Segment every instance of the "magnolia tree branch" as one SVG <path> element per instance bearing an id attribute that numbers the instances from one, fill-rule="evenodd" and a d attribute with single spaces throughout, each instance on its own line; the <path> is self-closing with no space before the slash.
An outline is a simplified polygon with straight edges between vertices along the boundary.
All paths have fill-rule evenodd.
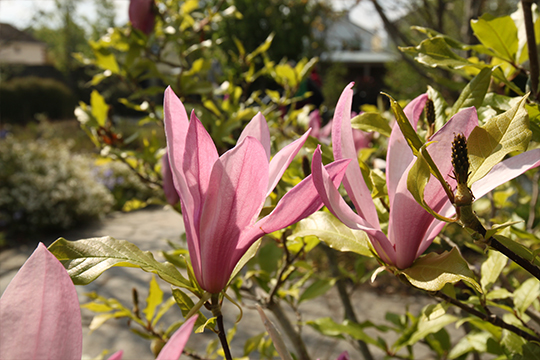
<path id="1" fill-rule="evenodd" d="M 531 341 L 540 342 L 540 338 L 525 331 L 513 325 L 507 323 L 497 316 L 493 314 L 485 314 L 461 302 L 460 301 L 449 296 L 440 291 L 435 291 L 432 295 L 439 298 L 444 300 L 458 307 L 464 311 L 494 325 L 512 332 L 525 339 L 526 340 Z"/>
<path id="2" fill-rule="evenodd" d="M 527 39 L 527 45 L 529 58 L 530 74 L 531 88 L 533 96 L 537 102 L 540 101 L 539 84 L 539 80 L 540 72 L 539 68 L 538 49 L 536 45 L 535 32 L 533 19 L 532 12 L 532 8 L 533 0 L 523 0 L 521 1 L 523 12 L 524 20 Z"/>
<path id="3" fill-rule="evenodd" d="M 349 320 L 358 324 L 358 321 L 348 293 L 346 289 L 346 285 L 345 280 L 341 277 L 336 256 L 335 251 L 327 246 L 322 246 L 328 258 L 332 276 L 338 279 L 336 283 L 340 299 L 344 308 L 345 318 Z M 358 340 L 357 343 L 363 356 L 364 360 L 373 360 L 373 357 L 366 343 L 362 340 Z"/>

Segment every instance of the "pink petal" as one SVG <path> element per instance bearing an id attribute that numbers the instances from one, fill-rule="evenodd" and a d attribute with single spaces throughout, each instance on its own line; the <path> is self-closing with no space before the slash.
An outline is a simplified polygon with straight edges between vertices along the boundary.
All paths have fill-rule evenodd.
<path id="1" fill-rule="evenodd" d="M 398 183 L 414 158 L 412 151 L 409 147 L 406 140 L 401 131 L 397 122 L 395 121 L 389 141 L 387 155 L 387 170 L 386 174 L 389 199 L 389 203 L 392 204 Z M 427 100 L 427 94 L 423 94 L 414 99 L 405 107 L 404 112 L 414 129 L 416 129 L 417 123 Z"/>
<path id="2" fill-rule="evenodd" d="M 273 190 L 281 178 L 281 177 L 287 168 L 299 151 L 304 144 L 308 137 L 310 133 L 311 129 L 309 129 L 302 137 L 294 141 L 286 146 L 282 149 L 274 156 L 270 162 L 269 171 L 269 178 L 266 196 L 268 196 Z"/>
<path id="3" fill-rule="evenodd" d="M 121 350 L 119 351 L 118 351 L 112 355 L 112 356 L 107 359 L 109 360 L 122 360 L 123 355 L 123 351 Z"/>
<path id="4" fill-rule="evenodd" d="M 347 351 L 343 351 L 345 352 L 342 352 L 336 360 L 348 360 L 350 359 L 349 355 Z"/>
<path id="5" fill-rule="evenodd" d="M 480 198 L 498 186 L 516 177 L 533 168 L 540 166 L 540 149 L 535 149 L 523 153 L 513 157 L 509 158 L 494 166 L 486 176 L 472 184 L 471 190 L 476 198 Z"/>
<path id="6" fill-rule="evenodd" d="M 320 113 L 318 109 L 314 109 L 309 115 L 309 127 L 312 129 L 311 136 L 320 140 L 320 136 L 319 132 L 321 128 L 321 120 Z"/>
<path id="7" fill-rule="evenodd" d="M 268 162 L 270 159 L 271 145 L 270 134 L 267 122 L 263 115 L 259 111 L 245 127 L 237 141 L 237 144 L 241 143 L 247 136 L 251 136 L 259 140 L 263 146 L 265 150 L 267 156 Z"/>
<path id="8" fill-rule="evenodd" d="M 231 259 L 236 256 L 238 239 L 242 230 L 253 223 L 261 210 L 266 196 L 266 189 L 268 181 L 268 164 L 264 148 L 258 140 L 252 137 L 247 137 L 237 146 L 223 155 L 214 165 L 210 179 L 210 184 L 202 211 L 200 225 L 200 236 L 202 271 L 202 279 L 198 279 L 202 287 L 213 294 L 221 291 L 228 281 L 235 264 Z"/>
<path id="9" fill-rule="evenodd" d="M 394 247 L 383 232 L 379 228 L 372 225 L 356 213 L 354 213 L 341 196 L 336 187 L 330 179 L 329 175 L 326 170 L 322 167 L 322 154 L 319 146 L 314 154 L 312 164 L 312 172 L 314 184 L 324 204 L 335 216 L 347 226 L 353 229 L 365 231 L 369 236 L 375 249 L 381 258 L 386 262 L 393 263 L 395 255 Z"/>
<path id="10" fill-rule="evenodd" d="M 168 152 L 166 152 L 162 158 L 162 168 L 163 188 L 167 202 L 172 205 L 176 205 L 180 200 L 177 192 L 174 186 L 174 182 L 169 160 Z"/>
<path id="11" fill-rule="evenodd" d="M 80 309 L 76 290 L 67 272 L 59 261 L 40 243 L 34 252 L 21 268 L 8 286 L 0 300 L 0 359 L 45 359 L 80 360 L 82 355 L 82 330 Z"/>
<path id="12" fill-rule="evenodd" d="M 256 240 L 266 234 L 282 229 L 291 225 L 310 215 L 321 208 L 323 204 L 314 185 L 310 175 L 283 196 L 271 213 L 251 226 L 243 232 L 241 240 L 237 247 L 240 251 L 242 255 Z M 338 186 L 341 181 L 349 160 L 341 160 L 330 164 L 326 166 L 326 170 L 333 182 Z M 240 259 L 241 256 L 235 261 Z"/>
<path id="13" fill-rule="evenodd" d="M 177 360 L 179 359 L 190 336 L 196 320 L 197 320 L 198 315 L 194 315 L 194 316 L 185 321 L 185 322 L 172 336 L 167 343 L 160 352 L 156 360 Z"/>
<path id="14" fill-rule="evenodd" d="M 182 166 L 184 178 L 194 201 L 195 226 L 198 227 L 197 219 L 205 199 L 205 195 L 209 187 L 210 175 L 214 164 L 218 158 L 217 150 L 211 137 L 194 113 L 192 111 L 191 119 L 186 137 L 186 142 Z"/>
<path id="15" fill-rule="evenodd" d="M 343 91 L 337 103 L 333 119 L 332 136 L 334 156 L 335 160 L 344 159 L 349 159 L 353 160 L 348 168 L 344 179 L 343 184 L 360 217 L 364 218 L 369 223 L 378 226 L 379 222 L 375 206 L 372 200 L 370 192 L 364 180 L 360 169 L 357 163 L 357 152 L 354 141 L 353 134 L 350 122 L 353 91 L 351 90 L 354 83 L 350 83 Z"/>

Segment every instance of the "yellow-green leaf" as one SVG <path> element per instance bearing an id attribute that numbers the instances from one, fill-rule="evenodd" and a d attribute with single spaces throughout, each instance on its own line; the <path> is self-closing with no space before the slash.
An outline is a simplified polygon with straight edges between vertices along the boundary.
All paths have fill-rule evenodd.
<path id="1" fill-rule="evenodd" d="M 493 285 L 499 277 L 500 274 L 506 265 L 508 260 L 505 255 L 497 251 L 490 250 L 488 254 L 488 259 L 484 262 L 481 267 L 481 276 L 480 283 L 484 292 L 487 292 Z"/>
<path id="2" fill-rule="evenodd" d="M 485 176 L 488 172 L 508 154 L 514 151 L 524 151 L 527 147 L 533 133 L 529 129 L 529 118 L 525 106 L 527 96 L 524 96 L 517 104 L 507 111 L 488 120 L 485 125 L 477 127 L 473 130 L 468 139 L 467 144 L 469 154 L 470 166 L 469 186 L 473 183 Z"/>
<path id="3" fill-rule="evenodd" d="M 495 18 L 491 15 L 487 13 L 476 20 L 471 20 L 471 27 L 475 35 L 483 45 L 493 50 L 498 57 L 510 62 L 514 62 L 518 47 L 518 30 L 513 20 L 510 16 L 499 17 Z"/>
<path id="4" fill-rule="evenodd" d="M 106 103 L 104 99 L 97 90 L 93 90 L 90 98 L 91 112 L 97 122 L 100 126 L 104 126 L 107 120 L 109 107 Z"/>
<path id="5" fill-rule="evenodd" d="M 540 281 L 535 278 L 530 278 L 523 282 L 519 288 L 515 290 L 514 295 L 514 305 L 519 314 L 523 314 L 532 303 L 540 297 Z"/>
<path id="6" fill-rule="evenodd" d="M 453 248 L 451 251 L 440 254 L 434 253 L 430 253 L 416 260 L 412 266 L 402 271 L 412 285 L 428 291 L 437 291 L 442 289 L 447 283 L 454 284 L 461 280 L 467 283 L 473 288 L 481 293 L 482 289 L 475 279 L 474 272 L 470 270 L 466 261 L 461 256 L 457 249 Z"/>
<path id="7" fill-rule="evenodd" d="M 288 237 L 289 240 L 299 237 L 303 237 L 311 235 L 315 236 L 332 248 L 341 251 L 351 251 L 366 256 L 373 257 L 373 253 L 370 249 L 371 245 L 365 232 L 351 229 L 345 225 L 331 214 L 325 212 L 319 211 L 304 219 L 299 222 L 296 227 L 293 234 Z"/>
<path id="8" fill-rule="evenodd" d="M 362 130 L 368 132 L 374 131 L 379 133 L 389 138 L 392 130 L 388 123 L 388 121 L 377 112 L 365 112 L 361 114 L 354 117 L 351 121 L 351 126 L 356 129 Z"/>
<path id="9" fill-rule="evenodd" d="M 163 292 L 160 288 L 154 276 L 152 276 L 149 287 L 149 292 L 146 301 L 146 308 L 142 311 L 146 315 L 146 319 L 149 323 L 153 319 L 155 312 L 156 308 L 162 303 L 163 299 Z"/>
<path id="10" fill-rule="evenodd" d="M 455 114 L 461 109 L 473 106 L 478 109 L 482 104 L 484 98 L 487 92 L 490 83 L 492 70 L 488 67 L 481 70 L 465 87 L 462 91 L 458 99 L 454 104 L 450 113 L 448 116 L 449 118 Z"/>

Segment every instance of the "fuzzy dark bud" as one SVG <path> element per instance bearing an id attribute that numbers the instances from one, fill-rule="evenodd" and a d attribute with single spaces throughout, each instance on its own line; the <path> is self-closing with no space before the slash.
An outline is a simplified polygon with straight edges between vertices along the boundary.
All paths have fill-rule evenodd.
<path id="1" fill-rule="evenodd" d="M 466 184 L 468 179 L 469 169 L 469 162 L 468 155 L 466 138 L 461 134 L 457 134 L 454 138 L 452 145 L 452 163 L 454 170 L 454 175 L 456 180 L 458 184 Z"/>
<path id="2" fill-rule="evenodd" d="M 436 116 L 433 101 L 429 99 L 427 99 L 424 109 L 425 113 L 426 121 L 429 126 L 433 126 L 434 125 Z"/>

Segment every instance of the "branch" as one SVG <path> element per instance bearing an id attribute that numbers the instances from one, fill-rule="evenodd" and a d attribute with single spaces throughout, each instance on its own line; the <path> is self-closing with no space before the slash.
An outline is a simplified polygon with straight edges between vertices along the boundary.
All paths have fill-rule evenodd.
<path id="1" fill-rule="evenodd" d="M 539 68 L 538 51 L 536 44 L 534 25 L 533 21 L 532 12 L 532 6 L 533 0 L 521 0 L 525 25 L 527 40 L 527 44 L 529 59 L 531 88 L 533 96 L 537 102 L 540 101 L 539 84 L 539 80 L 540 72 Z"/>
<path id="2" fill-rule="evenodd" d="M 458 307 L 466 312 L 494 325 L 512 332 L 525 339 L 531 341 L 540 342 L 540 338 L 529 333 L 513 325 L 507 323 L 497 316 L 492 314 L 491 315 L 485 314 L 447 295 L 440 291 L 433 292 L 433 296 L 440 298 Z"/>

